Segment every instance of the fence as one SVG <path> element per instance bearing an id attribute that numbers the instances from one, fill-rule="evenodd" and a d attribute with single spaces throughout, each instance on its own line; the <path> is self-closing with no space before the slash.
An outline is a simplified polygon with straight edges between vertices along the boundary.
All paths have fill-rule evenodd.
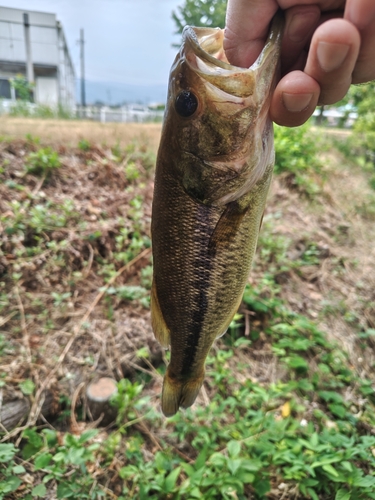
<path id="1" fill-rule="evenodd" d="M 131 104 L 125 106 L 114 108 L 107 106 L 76 106 L 75 109 L 69 112 L 62 109 L 54 109 L 47 106 L 15 100 L 7 99 L 0 99 L 0 115 L 8 114 L 39 117 L 45 117 L 76 118 L 104 122 L 161 122 L 163 119 L 164 111 L 143 105 Z M 344 107 L 339 108 L 317 109 L 313 115 L 318 122 L 327 126 L 337 127 L 337 126 L 349 128 L 353 126 L 358 116 L 356 110 L 349 110 Z"/>
<path id="2" fill-rule="evenodd" d="M 18 100 L 0 99 L 0 115 L 19 115 L 49 118 L 54 117 L 86 119 L 88 120 L 99 121 L 103 123 L 110 122 L 161 122 L 165 111 L 146 106 L 133 104 L 115 108 L 104 106 L 85 106 L 87 107 L 78 106 L 73 110 L 69 112 L 62 109 L 55 109 L 42 105 L 20 101 Z"/>
<path id="3" fill-rule="evenodd" d="M 82 119 L 88 119 L 104 123 L 107 122 L 153 122 L 162 121 L 164 112 L 163 110 L 158 110 L 140 105 L 129 105 L 127 106 L 123 106 L 119 108 L 113 108 L 106 106 L 97 107 L 95 106 L 88 106 L 84 108 L 81 106 L 77 106 L 76 112 L 76 116 Z"/>

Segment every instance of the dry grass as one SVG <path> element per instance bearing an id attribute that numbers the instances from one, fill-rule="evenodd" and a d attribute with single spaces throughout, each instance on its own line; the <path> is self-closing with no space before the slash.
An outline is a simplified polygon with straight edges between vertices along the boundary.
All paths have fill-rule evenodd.
<path id="1" fill-rule="evenodd" d="M 301 193 L 289 188 L 286 175 L 274 179 L 265 218 L 269 217 L 272 221 L 272 235 L 276 238 L 281 237 L 289 240 L 286 256 L 288 261 L 292 262 L 298 258 L 313 244 L 316 255 L 315 262 L 280 272 L 279 281 L 282 287 L 282 294 L 292 309 L 309 317 L 325 332 L 330 341 L 338 342 L 349 355 L 351 364 L 356 367 L 357 371 L 371 373 L 375 360 L 373 349 L 368 349 L 364 352 L 357 337 L 359 332 L 375 328 L 375 257 L 374 192 L 369 185 L 368 178 L 369 174 L 359 167 L 349 163 L 337 151 L 324 154 L 325 172 L 327 179 L 323 184 L 321 193 L 312 200 L 301 197 Z M 258 249 L 255 271 L 251 279 L 257 281 L 256 269 L 259 267 L 262 274 L 265 267 Z"/>
<path id="2" fill-rule="evenodd" d="M 161 123 L 149 124 L 125 123 L 102 123 L 91 121 L 40 119 L 4 117 L 0 118 L 0 136 L 7 138 L 24 138 L 29 134 L 40 139 L 43 144 L 72 147 L 76 146 L 80 140 L 84 139 L 93 144 L 110 147 L 117 145 L 124 147 L 131 141 L 137 140 L 147 144 L 152 151 L 156 152 L 160 139 L 161 127 Z"/>
<path id="3" fill-rule="evenodd" d="M 115 160 L 111 150 L 96 146 L 87 151 L 60 146 L 61 167 L 52 173 L 49 178 L 25 174 L 25 159 L 39 147 L 30 140 L 17 140 L 0 142 L 0 163 L 7 166 L 0 180 L 0 333 L 5 335 L 10 351 L 3 358 L 2 369 L 6 374 L 7 387 L 4 402 L 19 397 L 18 382 L 31 376 L 37 381 L 39 397 L 45 389 L 61 394 L 71 394 L 76 384 L 106 373 L 118 379 L 134 371 L 137 350 L 147 345 L 151 359 L 161 360 L 161 349 L 152 336 L 148 310 L 138 304 L 105 294 L 108 287 L 140 284 L 140 272 L 149 262 L 151 251 L 148 247 L 152 192 L 152 171 L 153 159 L 144 143 L 135 142 Z M 143 183 L 128 177 L 126 167 L 132 165 L 140 173 Z M 131 250 L 135 226 L 138 233 L 137 248 Z M 123 236 L 122 244 L 115 239 L 125 232 L 131 233 L 129 237 Z M 132 206 L 133 200 L 142 200 L 141 208 Z M 14 279 L 13 273 L 18 270 L 21 277 Z M 124 260 L 123 253 L 134 251 Z M 14 189 L 13 178 L 21 188 Z M 17 223 L 22 220 L 24 224 L 23 231 Z"/>

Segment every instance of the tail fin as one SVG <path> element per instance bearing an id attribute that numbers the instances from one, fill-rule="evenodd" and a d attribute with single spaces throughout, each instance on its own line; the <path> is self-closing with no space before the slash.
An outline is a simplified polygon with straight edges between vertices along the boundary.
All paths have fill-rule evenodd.
<path id="1" fill-rule="evenodd" d="M 200 376 L 189 379 L 185 381 L 176 380 L 170 376 L 167 370 L 164 380 L 161 401 L 162 410 L 165 416 L 168 417 L 172 416 L 178 411 L 179 407 L 186 408 L 190 407 L 194 402 L 203 383 L 204 377 L 204 371 Z"/>

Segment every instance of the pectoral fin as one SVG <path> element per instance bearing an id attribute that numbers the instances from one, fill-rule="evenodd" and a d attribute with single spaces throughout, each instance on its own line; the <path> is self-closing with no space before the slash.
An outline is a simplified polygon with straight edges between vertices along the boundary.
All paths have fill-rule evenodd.
<path id="1" fill-rule="evenodd" d="M 235 202 L 230 202 L 226 207 L 219 220 L 209 241 L 209 249 L 214 252 L 219 246 L 226 246 L 231 239 L 235 237 L 246 213 L 248 209 L 248 206 L 242 208 L 237 201 Z"/>
<path id="2" fill-rule="evenodd" d="M 155 337 L 164 348 L 168 348 L 170 344 L 170 332 L 165 322 L 162 314 L 157 296 L 155 282 L 153 282 L 151 290 L 151 322 Z"/>

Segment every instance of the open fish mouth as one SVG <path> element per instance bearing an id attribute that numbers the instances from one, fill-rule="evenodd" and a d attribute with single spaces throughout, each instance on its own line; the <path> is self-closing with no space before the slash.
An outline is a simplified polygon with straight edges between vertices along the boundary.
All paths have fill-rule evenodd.
<path id="1" fill-rule="evenodd" d="M 279 51 L 283 25 L 283 16 L 279 14 L 274 18 L 266 44 L 256 60 L 250 68 L 240 68 L 229 63 L 223 50 L 224 30 L 220 29 L 187 27 L 183 31 L 183 51 L 179 54 L 188 71 L 194 76 L 191 80 L 191 86 L 186 90 L 198 94 L 203 91 L 213 110 L 218 115 L 224 115 L 238 123 L 237 130 L 227 142 L 227 148 L 219 148 L 211 154 L 197 154 L 194 146 L 185 149 L 186 154 L 198 157 L 202 163 L 202 168 L 215 171 L 228 172 L 228 180 L 233 175 L 244 179 L 240 189 L 236 188 L 224 194 L 219 189 L 214 196 L 215 188 L 206 199 L 218 205 L 224 205 L 239 198 L 261 179 L 267 166 L 274 159 L 272 126 L 268 114 L 271 96 L 270 88 L 273 88 L 278 75 Z M 205 112 L 205 108 L 198 105 L 197 114 Z M 255 146 L 253 137 L 260 138 Z M 248 158 L 252 158 L 251 165 Z"/>
<path id="2" fill-rule="evenodd" d="M 283 20 L 281 14 L 275 16 L 266 44 L 256 60 L 249 68 L 241 68 L 230 64 L 227 59 L 223 48 L 224 30 L 219 28 L 214 29 L 210 28 L 185 27 L 183 34 L 183 43 L 185 47 L 186 63 L 202 78 L 213 85 L 218 89 L 230 95 L 242 99 L 254 95 L 255 84 L 259 82 L 260 77 L 259 73 L 268 69 L 273 72 L 275 64 L 274 57 L 278 58 L 279 45 L 282 34 L 282 28 Z M 269 86 L 257 90 L 268 92 Z"/>

